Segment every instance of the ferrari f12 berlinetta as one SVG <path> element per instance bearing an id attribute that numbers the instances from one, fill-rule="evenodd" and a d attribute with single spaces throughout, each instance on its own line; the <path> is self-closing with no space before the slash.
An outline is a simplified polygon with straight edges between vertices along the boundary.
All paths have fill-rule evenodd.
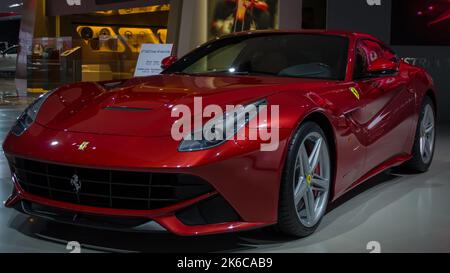
<path id="1" fill-rule="evenodd" d="M 211 41 L 179 59 L 171 56 L 162 62 L 165 69 L 161 75 L 115 82 L 79 83 L 63 86 L 42 96 L 29 106 L 19 118 L 4 142 L 3 148 L 11 168 L 14 190 L 6 205 L 27 214 L 67 223 L 108 228 L 129 229 L 142 228 L 153 221 L 173 233 L 185 236 L 232 232 L 274 225 L 283 233 L 300 237 L 312 234 L 320 223 L 329 204 L 359 184 L 389 168 L 398 167 L 414 172 L 428 171 L 433 158 L 435 139 L 436 95 L 432 79 L 423 69 L 404 62 L 387 46 L 372 36 L 359 33 L 326 31 L 298 32 L 266 31 L 234 34 Z M 238 139 L 174 139 L 171 130 L 176 119 L 171 114 L 177 104 L 192 108 L 195 98 L 203 98 L 203 105 L 235 105 L 279 107 L 278 126 L 271 126 L 270 117 L 258 125 L 278 132 L 279 140 L 275 150 L 265 151 L 261 149 L 262 140 Z M 225 123 L 224 117 L 210 117 L 235 133 L 249 129 L 249 116 L 239 125 Z"/>

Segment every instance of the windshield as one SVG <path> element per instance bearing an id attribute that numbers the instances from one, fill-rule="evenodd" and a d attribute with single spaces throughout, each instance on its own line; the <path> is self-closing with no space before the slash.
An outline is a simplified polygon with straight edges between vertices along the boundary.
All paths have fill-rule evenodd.
<path id="1" fill-rule="evenodd" d="M 333 80 L 344 80 L 347 65 L 348 39 L 344 37 L 338 36 L 311 34 L 253 34 L 255 35 L 238 36 L 223 38 L 203 46 L 178 61 L 163 73 L 181 73 L 195 75 L 215 74 L 236 75 L 253 75 L 328 79 Z"/>

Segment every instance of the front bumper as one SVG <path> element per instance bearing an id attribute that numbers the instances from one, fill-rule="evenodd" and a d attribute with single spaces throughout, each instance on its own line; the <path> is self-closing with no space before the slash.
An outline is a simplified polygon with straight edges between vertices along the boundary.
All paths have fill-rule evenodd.
<path id="1" fill-rule="evenodd" d="M 176 216 L 176 212 L 212 197 L 217 196 L 217 192 L 210 193 L 163 209 L 147 211 L 137 210 L 130 210 L 112 209 L 84 206 L 52 200 L 33 195 L 24 191 L 13 177 L 14 186 L 14 190 L 12 194 L 5 203 L 5 207 L 14 208 L 23 213 L 56 221 L 70 224 L 97 227 L 104 225 L 103 219 L 108 216 L 113 217 L 118 221 L 126 222 L 130 220 L 135 220 L 137 226 L 129 226 L 121 225 L 121 228 L 115 228 L 115 225 L 104 226 L 101 228 L 124 229 L 131 230 L 153 221 L 157 223 L 170 232 L 180 236 L 188 236 L 205 235 L 230 232 L 234 232 L 267 226 L 267 223 L 235 222 L 230 222 L 215 224 L 194 226 L 186 225 Z M 62 212 L 64 211 L 72 216 L 71 219 L 67 217 L 64 218 L 53 213 L 51 217 L 42 212 L 39 212 L 28 209 L 32 203 L 53 208 L 57 208 Z M 90 225 L 80 221 L 85 215 L 89 215 L 91 220 Z"/>
<path id="2" fill-rule="evenodd" d="M 15 189 L 12 195 L 6 202 L 6 206 L 11 207 L 24 200 L 34 203 L 81 213 L 103 216 L 144 218 L 156 222 L 172 233 L 184 236 L 202 235 L 251 229 L 271 225 L 277 223 L 279 186 L 286 144 L 290 135 L 290 130 L 280 130 L 280 144 L 278 150 L 271 152 L 261 152 L 259 143 L 242 141 L 230 142 L 211 150 L 189 153 L 181 153 L 177 151 L 178 143 L 169 137 L 147 137 L 114 136 L 58 131 L 49 129 L 35 123 L 20 138 L 10 134 L 4 142 L 4 151 L 10 158 L 15 156 L 39 161 L 76 166 L 87 166 L 94 168 L 117 170 L 132 170 L 171 173 L 179 173 L 197 176 L 206 181 L 214 188 L 213 192 L 160 209 L 150 210 L 137 210 L 102 208 L 62 202 L 40 197 L 27 192 L 15 181 Z M 186 225 L 176 216 L 181 211 L 216 196 L 221 196 L 239 215 L 240 220 L 218 224 Z M 79 150 L 77 145 L 86 141 L 90 143 L 89 147 L 83 151 Z"/>

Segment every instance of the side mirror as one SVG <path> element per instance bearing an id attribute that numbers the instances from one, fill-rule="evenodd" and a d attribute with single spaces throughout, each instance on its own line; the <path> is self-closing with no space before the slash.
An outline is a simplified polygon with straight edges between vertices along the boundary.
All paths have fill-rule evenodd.
<path id="1" fill-rule="evenodd" d="M 390 60 L 382 59 L 378 59 L 371 63 L 368 67 L 367 72 L 370 74 L 384 74 L 388 73 L 397 72 L 399 68 L 399 66 L 397 62 Z"/>
<path id="2" fill-rule="evenodd" d="M 177 57 L 172 55 L 172 56 L 167 57 L 162 60 L 161 64 L 161 68 L 164 70 L 168 69 L 168 68 L 178 60 Z"/>

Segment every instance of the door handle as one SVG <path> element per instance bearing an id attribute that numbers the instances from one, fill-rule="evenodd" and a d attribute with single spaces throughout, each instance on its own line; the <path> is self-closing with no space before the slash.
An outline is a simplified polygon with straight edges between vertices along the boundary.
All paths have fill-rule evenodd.
<path id="1" fill-rule="evenodd" d="M 372 82 L 372 87 L 375 88 L 380 88 L 381 87 L 381 83 L 379 82 L 374 82 L 373 84 Z"/>

